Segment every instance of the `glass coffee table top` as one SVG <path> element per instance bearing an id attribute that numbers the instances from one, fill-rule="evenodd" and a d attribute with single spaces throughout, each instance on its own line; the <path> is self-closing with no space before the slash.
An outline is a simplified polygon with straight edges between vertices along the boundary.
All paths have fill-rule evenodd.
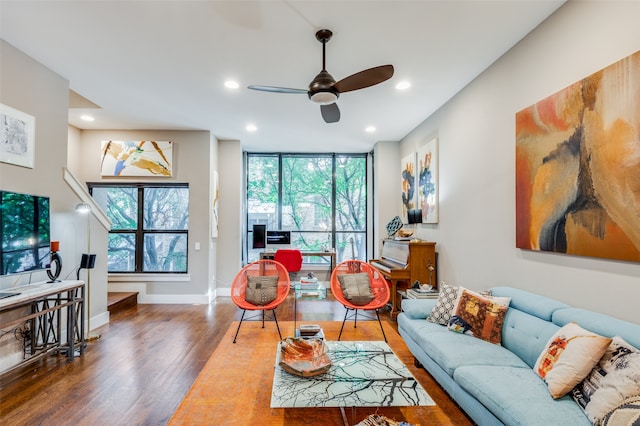
<path id="1" fill-rule="evenodd" d="M 271 401 L 271 408 L 314 407 L 374 407 L 397 406 L 428 406 L 436 404 L 384 341 L 327 341 L 328 353 L 333 365 L 325 374 L 313 377 L 300 377 L 287 373 L 279 366 L 280 350 L 278 345 Z"/>

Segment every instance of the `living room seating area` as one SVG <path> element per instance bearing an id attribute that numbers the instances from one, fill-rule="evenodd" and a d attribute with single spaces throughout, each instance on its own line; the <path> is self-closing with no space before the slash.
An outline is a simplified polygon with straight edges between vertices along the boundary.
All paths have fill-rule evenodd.
<path id="1" fill-rule="evenodd" d="M 630 399 L 636 401 L 635 416 L 636 422 L 640 412 L 636 402 L 640 395 L 640 350 L 640 326 L 595 312 L 575 308 L 547 297 L 510 287 L 491 288 L 491 296 L 508 301 L 508 308 L 504 314 L 500 340 L 491 343 L 489 337 L 451 331 L 452 318 L 442 318 L 442 314 L 460 315 L 461 311 L 450 304 L 443 308 L 460 290 L 451 291 L 452 286 L 447 290 L 441 289 L 440 299 L 410 299 L 403 301 L 403 311 L 398 318 L 398 329 L 414 356 L 478 425 L 549 425 L 553 424 L 574 425 L 606 424 L 610 425 L 635 424 L 622 422 L 619 416 Z M 621 351 L 610 338 L 619 336 L 635 349 L 635 354 L 628 357 L 629 369 L 624 375 L 609 374 L 607 378 L 586 378 L 593 371 L 602 371 L 606 362 L 605 350 L 611 345 L 610 351 Z M 599 339 L 604 343 L 599 348 L 590 346 L 581 347 L 582 352 L 572 350 L 573 344 L 594 343 Z M 544 369 L 547 362 L 553 365 L 551 371 L 557 368 L 562 374 L 553 375 Z M 584 411 L 573 398 L 585 399 L 588 404 Z M 580 333 L 570 330 L 579 326 L 587 330 Z M 556 393 L 557 382 L 565 387 Z M 547 374 L 544 380 L 540 375 L 543 370 Z M 472 310 L 483 309 L 474 304 Z M 598 410 L 588 410 L 598 404 Z M 487 314 L 486 320 L 496 314 Z M 590 394 L 586 399 L 582 393 Z"/>

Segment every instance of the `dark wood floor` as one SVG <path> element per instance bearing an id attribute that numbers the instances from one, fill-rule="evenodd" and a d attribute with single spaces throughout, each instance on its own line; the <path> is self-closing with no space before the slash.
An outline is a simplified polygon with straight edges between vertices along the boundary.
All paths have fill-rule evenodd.
<path id="1" fill-rule="evenodd" d="M 85 354 L 69 364 L 64 357 L 53 356 L 0 377 L 0 424 L 7 425 L 162 425 L 166 424 L 233 321 L 239 319 L 239 312 L 229 298 L 219 298 L 210 305 L 140 305 L 112 314 L 109 324 L 100 328 L 101 338 L 89 343 Z M 298 306 L 298 320 L 341 320 L 344 314 L 342 306 L 331 300 L 320 302 L 310 302 L 302 308 Z M 291 297 L 278 310 L 279 320 L 293 320 L 293 304 Z M 383 320 L 395 325 L 385 313 Z"/>

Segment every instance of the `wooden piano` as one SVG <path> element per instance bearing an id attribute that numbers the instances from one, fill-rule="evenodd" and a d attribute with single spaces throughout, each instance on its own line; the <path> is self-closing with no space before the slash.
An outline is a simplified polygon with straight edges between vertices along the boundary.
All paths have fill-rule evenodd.
<path id="1" fill-rule="evenodd" d="M 369 261 L 391 284 L 391 317 L 395 318 L 398 313 L 397 299 L 398 283 L 403 283 L 406 289 L 416 281 L 425 284 L 430 284 L 437 288 L 435 242 L 426 242 L 400 241 L 385 238 L 380 259 L 373 259 Z"/>

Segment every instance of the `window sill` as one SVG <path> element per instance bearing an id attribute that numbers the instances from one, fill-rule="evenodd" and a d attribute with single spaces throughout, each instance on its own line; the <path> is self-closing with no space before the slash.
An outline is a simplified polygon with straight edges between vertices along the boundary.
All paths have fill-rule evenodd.
<path id="1" fill-rule="evenodd" d="M 108 282 L 146 282 L 150 281 L 159 282 L 186 282 L 191 281 L 190 274 L 108 274 Z"/>

